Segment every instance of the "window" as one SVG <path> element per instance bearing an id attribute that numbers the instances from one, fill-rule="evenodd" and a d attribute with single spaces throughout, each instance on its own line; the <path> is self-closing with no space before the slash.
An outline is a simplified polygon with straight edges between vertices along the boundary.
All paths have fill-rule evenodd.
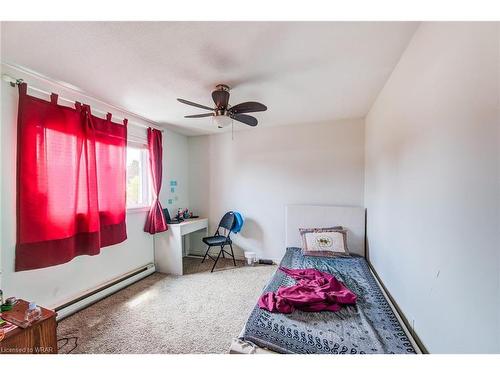
<path id="1" fill-rule="evenodd" d="M 150 186 L 148 152 L 146 148 L 137 146 L 129 146 L 127 148 L 127 189 L 126 193 L 127 199 L 127 209 L 146 207 L 151 206 L 152 196 Z"/>

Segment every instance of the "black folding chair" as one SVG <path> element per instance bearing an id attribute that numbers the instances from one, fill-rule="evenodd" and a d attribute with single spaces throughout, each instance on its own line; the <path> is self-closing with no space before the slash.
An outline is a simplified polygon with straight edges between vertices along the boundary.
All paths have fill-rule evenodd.
<path id="1" fill-rule="evenodd" d="M 207 256 L 215 262 L 211 270 L 212 273 L 215 268 L 217 263 L 221 255 L 225 258 L 224 253 L 232 257 L 234 266 L 236 266 L 232 245 L 232 241 L 230 238 L 231 230 L 233 227 L 235 221 L 235 217 L 233 212 L 227 212 L 222 218 L 214 235 L 209 237 L 204 237 L 202 240 L 208 247 L 202 261 L 202 264 L 205 260 Z M 216 258 L 212 257 L 209 253 L 209 250 L 215 246 L 220 246 L 220 250 Z M 228 244 L 231 250 L 231 254 L 223 249 Z M 224 235 L 220 232 L 222 228 L 225 233 Z"/>

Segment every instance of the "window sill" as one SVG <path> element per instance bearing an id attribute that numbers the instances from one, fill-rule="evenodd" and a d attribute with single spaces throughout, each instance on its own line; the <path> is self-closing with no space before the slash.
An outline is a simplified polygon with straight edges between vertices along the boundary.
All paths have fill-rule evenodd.
<path id="1" fill-rule="evenodd" d="M 140 206 L 138 207 L 130 207 L 126 209 L 126 212 L 129 213 L 142 212 L 146 212 L 150 210 L 150 206 Z"/>

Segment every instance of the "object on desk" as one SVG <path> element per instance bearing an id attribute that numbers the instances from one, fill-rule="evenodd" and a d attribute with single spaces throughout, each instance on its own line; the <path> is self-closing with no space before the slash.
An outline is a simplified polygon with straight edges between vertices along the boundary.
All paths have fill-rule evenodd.
<path id="1" fill-rule="evenodd" d="M 180 221 L 184 220 L 183 216 L 183 212 L 182 209 L 179 208 L 175 217 L 176 219 Z"/>
<path id="2" fill-rule="evenodd" d="M 10 297 L 5 300 L 5 303 L 0 306 L 0 311 L 3 312 L 9 311 L 13 309 L 11 308 L 17 303 L 17 299 L 14 297 Z"/>
<path id="3" fill-rule="evenodd" d="M 10 297 L 5 300 L 5 304 L 8 305 L 14 306 L 18 301 L 19 300 L 15 297 Z"/>
<path id="4" fill-rule="evenodd" d="M 190 218 L 189 210 L 186 207 L 185 209 L 179 208 L 177 214 L 176 218 L 181 219 L 186 219 Z"/>
<path id="5" fill-rule="evenodd" d="M 28 323 L 23 320 L 17 318 L 13 316 L 9 316 L 8 318 L 5 318 L 7 321 L 21 328 L 26 328 L 30 325 Z"/>
<path id="6" fill-rule="evenodd" d="M 17 326 L 7 321 L 0 318 L 0 329 L 2 329 L 4 333 L 5 334 L 17 328 Z"/>
<path id="7" fill-rule="evenodd" d="M 41 308 L 34 303 L 35 302 L 30 302 L 28 306 L 28 308 L 25 313 L 24 320 L 29 325 L 30 325 L 34 322 L 40 319 L 42 315 Z"/>
<path id="8" fill-rule="evenodd" d="M 172 220 L 170 216 L 169 212 L 167 208 L 164 208 L 163 210 L 164 216 L 167 222 L 167 224 L 177 224 L 181 222 L 183 220 L 177 220 L 179 219 Z"/>

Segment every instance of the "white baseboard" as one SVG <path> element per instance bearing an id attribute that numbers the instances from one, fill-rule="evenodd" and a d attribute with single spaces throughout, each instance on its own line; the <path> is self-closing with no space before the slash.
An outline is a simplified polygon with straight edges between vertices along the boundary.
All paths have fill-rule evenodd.
<path id="1" fill-rule="evenodd" d="M 73 314 L 98 301 L 126 287 L 155 272 L 155 266 L 151 263 L 107 282 L 97 287 L 87 291 L 78 296 L 76 296 L 54 308 L 57 313 L 57 321 L 61 320 L 68 316 Z"/>

